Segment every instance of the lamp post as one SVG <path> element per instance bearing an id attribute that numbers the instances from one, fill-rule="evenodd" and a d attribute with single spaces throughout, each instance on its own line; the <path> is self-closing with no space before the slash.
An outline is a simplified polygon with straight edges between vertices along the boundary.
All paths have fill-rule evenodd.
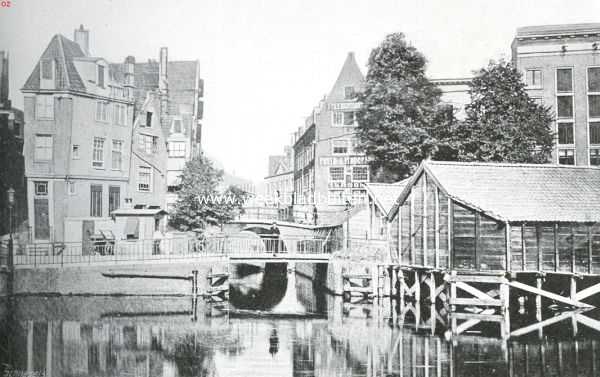
<path id="1" fill-rule="evenodd" d="M 13 210 L 15 202 L 15 191 L 11 186 L 7 191 L 7 199 L 9 210 L 9 234 L 8 255 L 7 262 L 9 275 L 8 278 L 8 284 L 7 286 L 9 295 L 13 293 L 13 280 L 14 279 L 13 272 L 13 255 L 14 251 L 13 242 Z"/>
<path id="2" fill-rule="evenodd" d="M 13 226 L 12 222 L 13 220 L 13 210 L 15 199 L 15 191 L 11 186 L 7 191 L 7 195 L 9 211 L 9 231 L 10 237 L 12 240 Z"/>

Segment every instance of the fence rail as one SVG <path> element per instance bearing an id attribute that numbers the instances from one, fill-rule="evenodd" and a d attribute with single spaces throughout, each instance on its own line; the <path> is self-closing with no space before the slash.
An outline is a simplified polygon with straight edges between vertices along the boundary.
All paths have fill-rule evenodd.
<path id="1" fill-rule="evenodd" d="M 197 239 L 186 237 L 182 238 L 139 240 L 122 240 L 106 241 L 98 243 L 75 242 L 69 243 L 56 242 L 29 244 L 14 244 L 14 266 L 48 266 L 105 264 L 141 261 L 177 260 L 175 259 L 239 256 L 247 255 L 276 254 L 282 257 L 286 255 L 327 254 L 334 252 L 337 247 L 336 243 L 329 239 L 298 237 L 267 237 L 259 238 L 218 236 L 201 239 Z M 5 259 L 1 255 L 8 255 L 8 248 L 6 244 L 5 253 L 0 253 L 0 267 Z M 2 242 L 0 250 L 5 246 Z"/>

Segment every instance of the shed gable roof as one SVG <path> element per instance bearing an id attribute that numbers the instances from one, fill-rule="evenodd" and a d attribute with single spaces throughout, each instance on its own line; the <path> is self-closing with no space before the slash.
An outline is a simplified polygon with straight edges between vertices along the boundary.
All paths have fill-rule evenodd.
<path id="1" fill-rule="evenodd" d="M 499 220 L 515 222 L 600 222 L 600 168 L 554 165 L 516 164 L 494 163 L 424 161 L 399 198 L 399 203 L 403 202 L 410 192 L 410 188 L 421 173 L 426 172 L 447 195 L 453 199 Z M 394 206 L 394 214 L 398 205 Z"/>
<path id="2" fill-rule="evenodd" d="M 367 193 L 374 201 L 384 215 L 388 216 L 393 207 L 409 180 L 409 178 L 395 183 L 367 183 L 365 186 Z"/>

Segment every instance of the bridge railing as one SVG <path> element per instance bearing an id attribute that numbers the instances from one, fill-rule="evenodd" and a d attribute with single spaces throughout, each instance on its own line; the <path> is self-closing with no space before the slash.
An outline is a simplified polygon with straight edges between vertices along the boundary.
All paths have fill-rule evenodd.
<path id="1" fill-rule="evenodd" d="M 212 238 L 207 240 L 206 247 L 213 252 L 218 250 L 218 253 L 228 255 L 272 253 L 277 254 L 328 254 L 336 251 L 337 246 L 332 240 L 320 238 L 292 237 L 285 237 L 281 238 L 277 237 L 250 238 L 236 237 L 223 237 L 221 238 Z"/>
<path id="2" fill-rule="evenodd" d="M 15 244 L 13 252 L 13 259 L 15 267 L 24 267 L 78 265 L 124 264 L 132 262 L 159 261 L 164 261 L 188 258 L 225 257 L 233 255 L 282 254 L 328 254 L 336 251 L 337 245 L 330 239 L 295 237 L 273 238 L 274 237 L 254 238 L 235 236 L 215 236 L 202 239 L 187 237 L 135 240 L 114 240 L 110 242 L 53 242 L 26 244 Z"/>

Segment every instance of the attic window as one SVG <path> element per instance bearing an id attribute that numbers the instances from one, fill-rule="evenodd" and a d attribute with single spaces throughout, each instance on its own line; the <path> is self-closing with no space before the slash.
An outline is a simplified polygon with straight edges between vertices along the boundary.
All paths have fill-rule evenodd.
<path id="1" fill-rule="evenodd" d="M 105 68 L 104 66 L 98 65 L 98 78 L 97 83 L 98 81 L 98 86 L 104 88 L 105 82 L 104 80 Z"/>
<path id="2" fill-rule="evenodd" d="M 49 59 L 45 59 L 40 61 L 41 77 L 44 80 L 52 80 L 53 78 L 53 60 Z"/>
<path id="3" fill-rule="evenodd" d="M 147 112 L 146 115 L 146 122 L 145 126 L 147 127 L 151 127 L 152 125 L 152 112 Z"/>

